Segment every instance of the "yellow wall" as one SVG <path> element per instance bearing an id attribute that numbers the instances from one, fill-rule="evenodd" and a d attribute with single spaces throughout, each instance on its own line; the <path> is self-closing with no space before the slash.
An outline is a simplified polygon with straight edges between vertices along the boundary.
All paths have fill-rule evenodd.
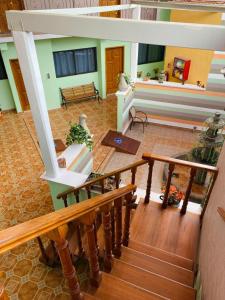
<path id="1" fill-rule="evenodd" d="M 172 77 L 172 74 L 174 57 L 179 57 L 189 59 L 191 60 L 191 65 L 188 79 L 186 83 L 196 84 L 196 81 L 200 80 L 203 84 L 207 83 L 208 76 L 211 66 L 211 62 L 213 55 L 213 51 L 185 48 L 174 47 L 168 46 L 165 53 L 165 62 L 164 69 L 168 71 L 170 76 L 169 81 L 180 82 L 178 79 Z M 221 22 L 221 13 L 201 12 L 171 10 L 170 21 L 173 22 L 194 23 L 205 24 L 214 24 L 219 25 Z M 170 67 L 167 66 L 170 65 Z"/>

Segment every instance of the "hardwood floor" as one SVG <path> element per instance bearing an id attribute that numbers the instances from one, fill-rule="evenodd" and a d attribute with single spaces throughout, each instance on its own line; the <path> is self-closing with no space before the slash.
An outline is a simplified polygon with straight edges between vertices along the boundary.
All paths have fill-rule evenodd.
<path id="1" fill-rule="evenodd" d="M 183 257 L 193 260 L 195 259 L 196 249 L 198 242 L 200 227 L 200 220 L 199 215 L 187 212 L 184 216 L 180 216 L 180 209 L 170 207 L 162 211 L 160 204 L 152 201 L 147 206 L 141 202 L 139 204 L 132 222 L 131 229 L 131 239 L 151 246 L 156 247 Z"/>

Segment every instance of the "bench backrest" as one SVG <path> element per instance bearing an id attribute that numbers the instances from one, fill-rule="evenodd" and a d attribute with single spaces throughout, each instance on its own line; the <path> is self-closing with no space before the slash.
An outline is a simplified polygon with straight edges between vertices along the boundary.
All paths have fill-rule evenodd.
<path id="1" fill-rule="evenodd" d="M 95 88 L 94 83 L 89 83 L 91 84 L 87 84 L 73 87 L 61 89 L 61 92 L 63 97 L 66 101 L 70 101 L 83 98 L 86 97 L 90 97 L 95 95 Z"/>

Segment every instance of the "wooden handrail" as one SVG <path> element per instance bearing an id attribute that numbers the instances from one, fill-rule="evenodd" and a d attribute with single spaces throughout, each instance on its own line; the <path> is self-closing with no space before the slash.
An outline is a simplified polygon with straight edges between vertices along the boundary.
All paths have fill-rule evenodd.
<path id="1" fill-rule="evenodd" d="M 0 231 L 0 254 L 5 252 L 41 235 L 48 233 L 61 226 L 90 213 L 98 208 L 110 203 L 115 200 L 119 198 L 123 197 L 132 192 L 136 190 L 136 186 L 131 184 L 126 186 L 110 192 L 100 195 L 88 200 L 82 202 L 59 210 L 40 217 L 35 218 L 26 222 L 11 227 Z"/>
<path id="2" fill-rule="evenodd" d="M 200 169 L 212 172 L 212 173 L 216 173 L 218 172 L 218 168 L 216 167 L 198 163 L 178 159 L 166 156 L 159 155 L 153 154 L 145 153 L 142 155 L 142 159 L 147 160 L 151 159 L 154 160 L 164 162 L 166 163 L 179 165 L 193 168 Z"/>
<path id="3" fill-rule="evenodd" d="M 111 176 L 114 176 L 120 174 L 137 167 L 143 165 L 147 163 L 146 160 L 140 160 L 128 165 L 125 167 L 120 168 L 113 171 L 105 174 L 89 181 L 75 188 L 68 189 L 68 190 L 57 195 L 58 200 L 59 199 L 64 197 L 68 195 L 69 194 L 76 192 L 83 188 L 89 187 L 93 185 L 97 182 L 101 182 L 105 179 Z"/>
<path id="4" fill-rule="evenodd" d="M 225 211 L 222 207 L 218 207 L 217 210 L 219 214 L 225 223 Z"/>

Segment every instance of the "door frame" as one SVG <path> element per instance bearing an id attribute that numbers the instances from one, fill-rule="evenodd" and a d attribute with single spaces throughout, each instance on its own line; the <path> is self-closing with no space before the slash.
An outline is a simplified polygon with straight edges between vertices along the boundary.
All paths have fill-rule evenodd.
<path id="1" fill-rule="evenodd" d="M 19 64 L 19 62 L 18 58 L 14 58 L 9 60 L 12 73 L 16 89 L 18 96 L 18 98 L 20 102 L 20 104 L 22 111 L 24 111 L 29 110 L 25 108 L 27 107 L 24 107 L 23 102 L 21 98 L 22 96 L 20 92 L 19 86 L 17 80 L 16 81 L 15 71 L 13 67 L 13 63 L 11 62 L 18 61 Z M 30 108 L 30 102 L 29 104 L 28 95 L 27 98 L 29 106 Z M 27 90 L 26 92 L 25 84 L 24 87 L 27 95 Z M 23 76 L 22 78 L 23 82 L 24 85 L 24 81 Z M 22 76 L 22 72 L 21 71 L 21 76 Z M 20 68 L 20 63 L 19 66 Z"/>
<path id="2" fill-rule="evenodd" d="M 123 46 L 111 46 L 113 47 L 109 47 L 105 48 L 105 83 L 106 99 L 108 95 L 112 95 L 114 93 L 108 94 L 107 91 L 107 57 L 106 53 L 108 49 L 111 49 L 122 48 L 122 64 L 123 68 L 122 72 L 124 72 L 125 66 L 124 64 L 125 60 L 125 47 Z"/>

